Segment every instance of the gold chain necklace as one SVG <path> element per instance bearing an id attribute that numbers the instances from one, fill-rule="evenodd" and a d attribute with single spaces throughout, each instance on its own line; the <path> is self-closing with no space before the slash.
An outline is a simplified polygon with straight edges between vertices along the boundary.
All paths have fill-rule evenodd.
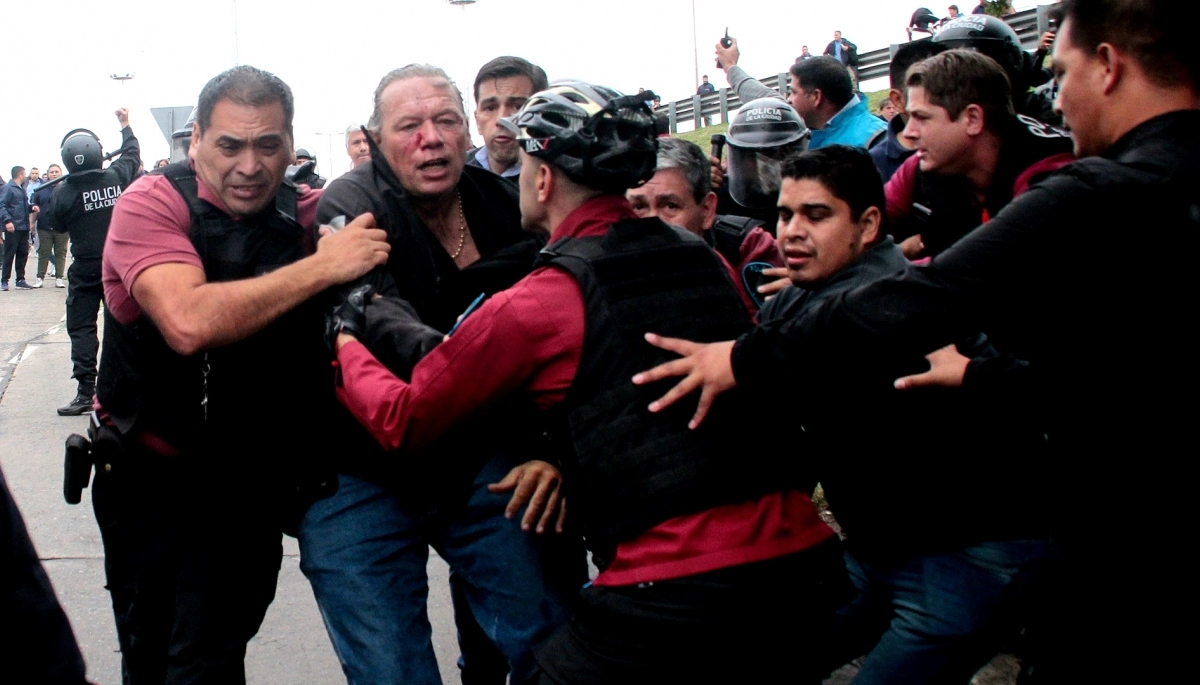
<path id="1" fill-rule="evenodd" d="M 457 259 L 463 251 L 465 246 L 466 228 L 465 216 L 463 211 L 463 207 L 461 197 L 461 193 L 457 191 L 457 200 L 460 219 L 460 238 L 457 249 L 454 253 L 450 255 L 452 260 Z"/>

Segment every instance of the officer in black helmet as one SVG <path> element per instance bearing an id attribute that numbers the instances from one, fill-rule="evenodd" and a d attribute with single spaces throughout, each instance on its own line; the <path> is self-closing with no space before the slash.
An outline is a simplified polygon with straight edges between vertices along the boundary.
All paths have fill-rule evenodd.
<path id="1" fill-rule="evenodd" d="M 326 178 L 319 175 L 316 170 L 317 157 L 304 148 L 296 148 L 295 153 L 296 164 L 288 168 L 287 176 L 293 183 L 306 185 L 313 189 L 322 189 L 327 182 Z"/>
<path id="2" fill-rule="evenodd" d="M 1052 107 L 1046 104 L 1044 96 L 1026 93 L 1030 88 L 1040 86 L 1049 79 L 1040 67 L 1046 53 L 1040 49 L 1038 53 L 1030 53 L 1024 50 L 1016 33 L 1010 25 L 1001 18 L 978 14 L 959 16 L 946 23 L 932 40 L 935 45 L 942 50 L 957 49 L 973 49 L 995 60 L 1005 71 L 1011 84 L 1014 103 L 1017 113 L 1040 118 L 1052 113 Z"/>
<path id="3" fill-rule="evenodd" d="M 729 193 L 739 205 L 754 210 L 773 212 L 776 206 L 781 179 L 780 169 L 782 160 L 788 156 L 805 150 L 808 146 L 810 131 L 803 120 L 790 105 L 773 98 L 761 98 L 747 103 L 741 107 L 730 124 L 726 139 L 729 148 L 727 168 Z"/>
<path id="4" fill-rule="evenodd" d="M 72 374 L 78 385 L 77 396 L 57 411 L 60 416 L 77 416 L 91 411 L 97 373 L 98 338 L 97 319 L 103 296 L 101 277 L 101 257 L 114 205 L 120 195 L 134 179 L 141 165 L 139 144 L 130 127 L 126 107 L 115 111 L 123 132 L 120 157 L 107 168 L 102 168 L 105 157 L 98 136 L 86 129 L 74 129 L 63 138 L 61 149 L 63 164 L 68 173 L 51 200 L 49 214 L 54 225 L 70 233 L 73 262 L 68 272 L 69 288 L 66 303 L 67 330 L 71 340 Z"/>

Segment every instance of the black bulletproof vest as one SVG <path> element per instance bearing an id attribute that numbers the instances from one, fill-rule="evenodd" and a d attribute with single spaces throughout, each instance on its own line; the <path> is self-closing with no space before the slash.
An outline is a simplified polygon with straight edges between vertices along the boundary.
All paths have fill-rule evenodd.
<path id="1" fill-rule="evenodd" d="M 130 325 L 121 324 L 106 310 L 104 341 L 97 390 L 100 403 L 122 433 L 137 426 L 184 450 L 213 443 L 237 445 L 238 451 L 264 449 L 276 455 L 290 445 L 308 445 L 302 438 L 310 415 L 326 416 L 335 403 L 327 353 L 322 339 L 323 315 L 315 297 L 284 315 L 262 330 L 235 343 L 184 357 L 171 349 L 151 320 L 144 316 Z M 297 193 L 288 183 L 280 187 L 273 204 L 253 218 L 233 219 L 198 197 L 196 176 L 185 161 L 161 170 L 188 204 L 192 222 L 190 238 L 202 261 L 208 282 L 232 281 L 261 275 L 305 257 L 302 228 L 297 220 Z"/>
<path id="2" fill-rule="evenodd" d="M 742 260 L 741 253 L 741 247 L 747 235 L 755 228 L 765 224 L 761 221 L 747 217 L 728 215 L 717 215 L 711 229 L 707 233 L 710 245 L 718 252 L 722 254 L 731 266 L 737 269 Z"/>
<path id="3" fill-rule="evenodd" d="M 543 250 L 543 261 L 570 272 L 583 290 L 586 324 L 580 365 L 563 404 L 556 408 L 556 429 L 566 434 L 573 449 L 562 457 L 563 471 L 570 488 L 572 515 L 580 518 L 589 548 L 604 556 L 618 543 L 673 517 L 750 499 L 784 489 L 794 482 L 774 450 L 767 450 L 748 437 L 757 433 L 753 417 L 736 391 L 721 396 L 709 417 L 696 431 L 686 426 L 695 408 L 694 396 L 654 415 L 646 407 L 676 381 L 670 380 L 647 386 L 634 386 L 632 375 L 676 357 L 643 341 L 646 331 L 703 342 L 731 340 L 750 328 L 751 320 L 724 267 L 703 240 L 654 218 L 621 221 L 613 225 L 605 237 L 558 240 Z"/>

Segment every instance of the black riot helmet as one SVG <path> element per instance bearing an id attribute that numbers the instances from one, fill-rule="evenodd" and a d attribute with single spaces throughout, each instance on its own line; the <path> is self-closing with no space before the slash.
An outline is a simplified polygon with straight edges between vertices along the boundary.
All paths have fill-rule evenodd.
<path id="1" fill-rule="evenodd" d="M 750 209 L 770 209 L 776 207 L 781 181 L 781 163 L 786 157 L 807 150 L 810 132 L 803 120 L 790 105 L 776 98 L 761 98 L 742 105 L 734 117 L 726 134 L 728 149 L 728 179 L 730 196 L 739 204 Z"/>
<path id="2" fill-rule="evenodd" d="M 187 160 L 191 141 L 192 134 L 198 110 L 193 108 L 183 126 L 172 133 L 170 141 L 170 162 L 174 163 Z"/>
<path id="3" fill-rule="evenodd" d="M 103 158 L 103 151 L 98 137 L 88 129 L 74 129 L 64 136 L 61 145 L 61 157 L 64 165 L 69 174 L 98 169 L 102 168 Z"/>
<path id="4" fill-rule="evenodd" d="M 932 32 L 932 26 L 941 20 L 929 9 L 924 7 L 920 7 L 911 15 L 909 27 L 919 31 Z"/>
<path id="5" fill-rule="evenodd" d="M 620 193 L 653 177 L 657 159 L 657 141 L 654 115 L 643 101 L 653 99 L 653 93 L 644 92 L 633 95 L 623 95 L 612 89 L 579 81 L 560 81 L 531 96 L 515 116 L 500 120 L 500 124 L 514 134 L 526 152 L 558 167 L 575 183 L 603 192 Z"/>
<path id="6" fill-rule="evenodd" d="M 297 148 L 295 151 L 295 156 L 297 160 L 304 159 L 316 161 L 316 156 L 304 148 Z"/>
<path id="7" fill-rule="evenodd" d="M 1024 80 L 1022 76 L 1025 62 L 1024 51 L 1016 33 L 1008 23 L 999 18 L 981 14 L 959 15 L 945 24 L 932 40 L 941 50 L 952 49 L 974 49 L 998 62 L 1008 75 L 1014 87 L 1014 93 L 1018 92 L 1018 83 Z"/>

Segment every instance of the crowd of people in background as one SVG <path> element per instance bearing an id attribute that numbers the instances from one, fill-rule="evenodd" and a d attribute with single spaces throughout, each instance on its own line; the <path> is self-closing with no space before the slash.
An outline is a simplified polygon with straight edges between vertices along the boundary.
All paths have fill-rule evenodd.
<path id="1" fill-rule="evenodd" d="M 281 78 L 249 65 L 219 73 L 200 91 L 187 156 L 144 174 L 126 110 L 118 110 L 123 153 L 105 169 L 95 134 L 77 129 L 63 140 L 66 177 L 50 195 L 47 214 L 73 232 L 72 297 L 94 299 L 71 340 L 79 393 L 66 413 L 95 412 L 88 436 L 73 443 L 87 477 L 68 468 L 68 490 L 90 487 L 127 683 L 245 682 L 243 655 L 274 597 L 285 533 L 299 539 L 300 561 L 348 683 L 442 683 L 431 640 L 426 569 L 431 546 L 448 564 L 463 684 L 818 682 L 850 663 L 855 684 L 964 684 L 1000 650 L 1018 654 L 1024 684 L 1163 679 L 1163 654 L 1182 653 L 1190 634 L 1155 614 L 1172 600 L 1190 529 L 1183 466 L 1196 361 L 1186 348 L 1194 283 L 1184 245 L 1200 223 L 1200 63 L 1180 38 L 1189 27 L 1164 0 L 1066 0 L 1033 54 L 1000 17 L 913 15 L 933 35 L 898 46 L 889 66 L 889 94 L 877 117 L 856 85 L 857 47 L 838 32 L 819 57 L 802 48 L 783 94 L 748 76 L 735 38 L 715 45 L 717 64 L 742 103 L 712 150 L 662 134 L 653 91 L 623 94 L 599 84 L 560 79 L 520 56 L 492 58 L 463 90 L 438 66 L 414 63 L 383 74 L 365 125 L 346 128 L 350 172 L 327 180 L 291 135 L 296 102 Z M 12 530 L 24 576 L 29 650 L 9 668 L 84 683 L 80 653 L 21 529 Z M 35 172 L 16 167 L 0 199 L 7 242 L 29 246 Z M 1131 484 L 1154 488 L 1150 514 L 1122 501 Z M 103 353 L 96 368 L 95 317 L 104 297 Z M 471 146 L 466 97 L 483 144 Z M 25 258 L 13 247 L 19 288 Z"/>

